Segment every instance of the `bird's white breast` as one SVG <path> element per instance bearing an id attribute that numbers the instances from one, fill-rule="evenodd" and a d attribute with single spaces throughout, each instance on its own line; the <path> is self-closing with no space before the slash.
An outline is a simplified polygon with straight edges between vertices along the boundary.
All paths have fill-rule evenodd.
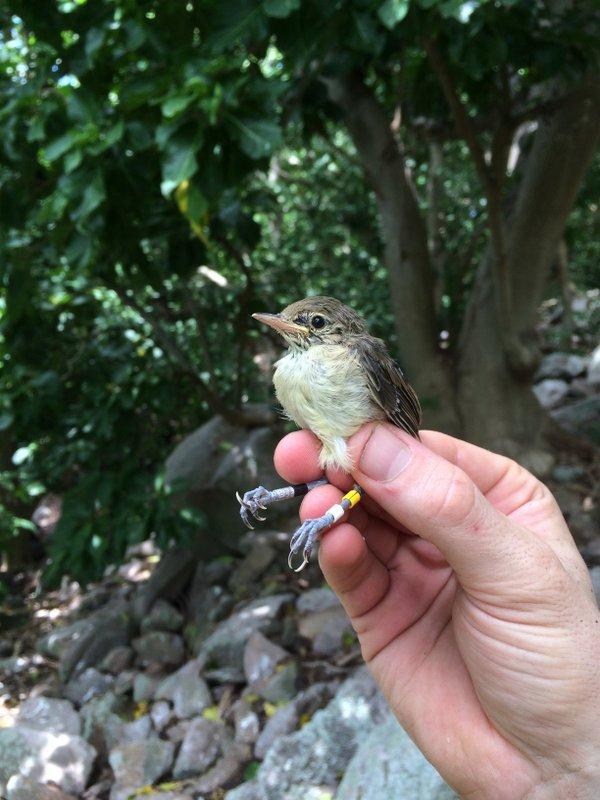
<path id="1" fill-rule="evenodd" d="M 313 345 L 305 350 L 291 350 L 275 364 L 274 383 L 277 397 L 287 415 L 300 427 L 311 430 L 323 443 L 320 462 L 323 468 L 331 466 L 349 471 L 352 465 L 348 454 L 345 440 L 359 429 L 367 421 L 382 416 L 370 398 L 364 374 L 357 360 L 347 348 L 333 344 Z"/>

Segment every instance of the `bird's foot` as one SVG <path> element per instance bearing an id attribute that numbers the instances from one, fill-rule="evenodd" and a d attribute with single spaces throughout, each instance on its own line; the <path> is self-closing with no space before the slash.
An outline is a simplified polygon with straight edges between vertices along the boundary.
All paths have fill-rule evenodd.
<path id="1" fill-rule="evenodd" d="M 288 565 L 293 571 L 298 572 L 302 571 L 309 561 L 315 542 L 321 533 L 333 525 L 335 519 L 332 513 L 328 512 L 321 517 L 304 521 L 294 533 L 290 542 L 290 552 L 288 558 Z M 295 555 L 302 551 L 303 562 L 297 567 L 293 567 L 293 560 Z"/>
<path id="2" fill-rule="evenodd" d="M 247 527 L 253 530 L 254 528 L 251 521 L 251 517 L 261 522 L 266 520 L 266 515 L 261 515 L 261 511 L 266 511 L 268 506 L 272 501 L 271 496 L 273 493 L 262 486 L 258 487 L 245 493 L 241 498 L 239 492 L 236 492 L 236 497 L 240 505 L 240 514 L 241 518 Z"/>

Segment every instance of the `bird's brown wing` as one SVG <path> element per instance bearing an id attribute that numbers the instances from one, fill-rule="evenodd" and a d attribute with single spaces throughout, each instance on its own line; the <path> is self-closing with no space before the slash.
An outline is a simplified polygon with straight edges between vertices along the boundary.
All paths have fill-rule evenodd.
<path id="1" fill-rule="evenodd" d="M 418 430 L 421 422 L 421 409 L 419 401 L 413 389 L 404 378 L 402 371 L 388 353 L 384 342 L 378 338 L 362 335 L 353 337 L 352 348 L 367 375 L 369 389 L 373 400 L 384 412 L 388 420 L 393 424 L 403 429 L 413 436 L 419 438 Z"/>

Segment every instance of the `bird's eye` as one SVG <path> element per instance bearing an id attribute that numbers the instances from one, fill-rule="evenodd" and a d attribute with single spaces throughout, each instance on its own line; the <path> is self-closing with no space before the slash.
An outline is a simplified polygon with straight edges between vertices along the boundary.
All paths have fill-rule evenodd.
<path id="1" fill-rule="evenodd" d="M 312 316 L 311 324 L 313 328 L 317 329 L 321 329 L 326 325 L 326 321 L 323 317 L 319 315 Z"/>

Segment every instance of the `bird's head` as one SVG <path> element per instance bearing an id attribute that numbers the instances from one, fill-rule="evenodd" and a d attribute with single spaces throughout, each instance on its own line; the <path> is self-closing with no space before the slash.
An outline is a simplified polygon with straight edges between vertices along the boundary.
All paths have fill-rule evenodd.
<path id="1" fill-rule="evenodd" d="M 349 334 L 355 334 L 367 331 L 364 323 L 357 313 L 336 299 L 322 296 L 314 296 L 292 303 L 277 314 L 261 313 L 252 314 L 253 318 L 270 326 L 279 333 L 290 347 L 297 349 L 306 349 L 312 345 L 329 343 L 336 344 L 342 343 Z"/>

